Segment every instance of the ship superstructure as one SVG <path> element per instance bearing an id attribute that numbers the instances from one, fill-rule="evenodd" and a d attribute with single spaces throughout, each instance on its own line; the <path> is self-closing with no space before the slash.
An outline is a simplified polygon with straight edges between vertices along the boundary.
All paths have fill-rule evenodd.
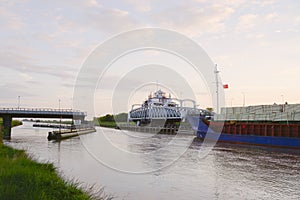
<path id="1" fill-rule="evenodd" d="M 164 126 L 173 126 L 177 124 L 182 121 L 184 121 L 187 114 L 196 114 L 194 115 L 204 114 L 208 115 L 211 114 L 207 111 L 196 108 L 196 104 L 194 100 L 188 99 L 182 99 L 172 98 L 170 94 L 168 95 L 161 90 L 157 90 L 153 95 L 152 93 L 147 97 L 149 98 L 142 103 L 144 104 L 136 104 L 132 105 L 132 108 L 128 115 L 129 121 L 134 121 L 138 125 L 152 124 L 152 125 L 164 123 Z M 189 107 L 185 107 L 183 103 L 188 102 L 187 101 L 193 104 Z"/>

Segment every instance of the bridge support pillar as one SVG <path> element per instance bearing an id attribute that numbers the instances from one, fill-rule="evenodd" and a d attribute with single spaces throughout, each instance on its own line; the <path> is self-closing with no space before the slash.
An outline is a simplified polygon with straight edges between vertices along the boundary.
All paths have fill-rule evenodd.
<path id="1" fill-rule="evenodd" d="M 85 117 L 84 116 L 80 117 L 82 116 L 80 116 L 73 117 L 73 120 L 80 120 L 82 125 L 84 122 Z"/>
<path id="2" fill-rule="evenodd" d="M 3 124 L 4 128 L 3 133 L 3 139 L 11 139 L 11 132 L 12 120 L 12 116 L 8 116 L 6 115 L 4 116 L 3 117 Z"/>

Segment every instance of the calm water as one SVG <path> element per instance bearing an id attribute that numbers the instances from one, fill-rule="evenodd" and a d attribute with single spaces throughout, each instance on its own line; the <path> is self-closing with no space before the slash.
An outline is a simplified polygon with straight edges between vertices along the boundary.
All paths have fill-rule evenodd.
<path id="1" fill-rule="evenodd" d="M 273 149 L 233 146 L 223 144 L 215 146 L 204 159 L 199 153 L 203 150 L 200 142 L 193 142 L 190 146 L 193 136 L 184 136 L 154 135 L 143 133 L 123 132 L 111 129 L 99 129 L 95 133 L 59 142 L 46 141 L 47 133 L 53 129 L 33 128 L 31 123 L 26 123 L 22 126 L 13 128 L 11 141 L 6 143 L 18 149 L 24 149 L 35 159 L 41 162 L 53 162 L 63 177 L 67 179 L 75 179 L 86 185 L 94 185 L 99 188 L 104 186 L 106 192 L 114 195 L 118 199 L 253 199 L 300 199 L 300 152 L 291 152 Z"/>

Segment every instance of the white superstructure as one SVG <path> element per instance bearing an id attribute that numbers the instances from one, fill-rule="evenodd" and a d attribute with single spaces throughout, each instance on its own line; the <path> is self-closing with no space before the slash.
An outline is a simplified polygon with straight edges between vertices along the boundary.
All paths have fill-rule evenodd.
<path id="1" fill-rule="evenodd" d="M 171 98 L 171 94 L 167 95 L 164 91 L 158 90 L 152 96 L 152 93 L 149 95 L 147 100 L 142 104 L 136 104 L 132 105 L 132 108 L 128 116 L 129 121 L 137 122 L 137 124 L 145 124 L 149 123 L 153 120 L 165 120 L 171 123 L 176 122 L 184 121 L 187 114 L 193 114 L 198 115 L 202 113 L 206 113 L 207 111 L 196 108 L 196 104 L 194 100 L 188 99 L 183 99 Z M 191 102 L 193 105 L 190 107 L 185 107 L 183 106 L 185 102 Z"/>

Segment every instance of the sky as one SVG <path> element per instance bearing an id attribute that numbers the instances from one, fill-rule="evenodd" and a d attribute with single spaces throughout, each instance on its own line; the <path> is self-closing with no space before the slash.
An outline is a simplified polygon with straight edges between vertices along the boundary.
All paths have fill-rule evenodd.
<path id="1" fill-rule="evenodd" d="M 16 107 L 20 96 L 20 107 L 58 108 L 60 99 L 62 108 L 72 108 L 74 83 L 84 61 L 97 46 L 117 34 L 134 29 L 149 27 L 155 27 L 172 30 L 185 35 L 199 44 L 206 52 L 214 63 L 218 64 L 222 81 L 229 84 L 229 89 L 225 90 L 226 106 L 242 106 L 245 98 L 245 105 L 269 104 L 286 102 L 291 103 L 300 103 L 299 89 L 300 81 L 300 2 L 296 0 L 264 0 L 260 1 L 234 0 L 226 0 L 222 1 L 212 0 L 163 1 L 131 0 L 118 1 L 110 0 L 105 1 L 91 0 L 40 1 L 22 0 L 0 0 L 0 107 Z M 107 107 L 109 101 L 103 100 L 97 107 L 96 116 L 111 112 Z M 211 106 L 204 101 L 198 103 L 204 107 Z"/>

